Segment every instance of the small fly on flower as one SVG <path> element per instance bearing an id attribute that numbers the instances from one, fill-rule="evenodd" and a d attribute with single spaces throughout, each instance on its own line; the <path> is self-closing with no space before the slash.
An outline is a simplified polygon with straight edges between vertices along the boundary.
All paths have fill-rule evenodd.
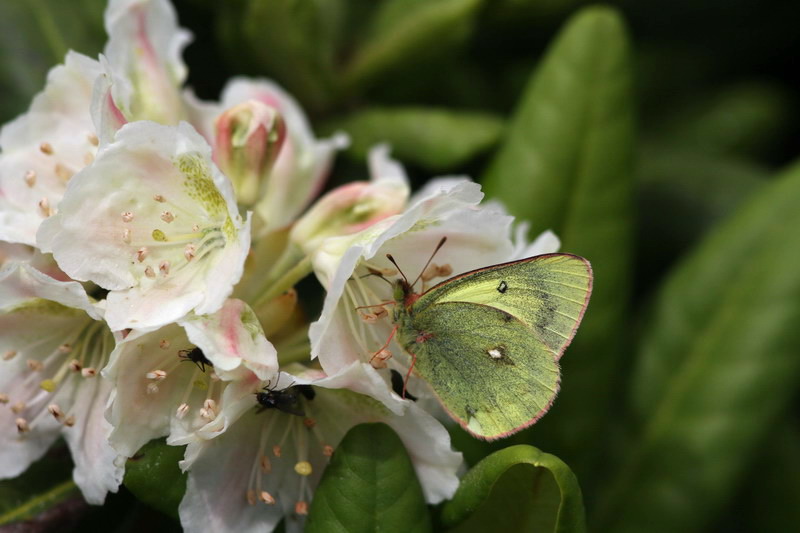
<path id="1" fill-rule="evenodd" d="M 298 416 L 305 416 L 305 412 L 302 407 L 300 395 L 304 396 L 307 400 L 313 400 L 316 394 L 311 385 L 293 385 L 281 390 L 275 390 L 277 381 L 275 387 L 270 388 L 269 384 L 263 388 L 261 392 L 255 393 L 257 402 L 260 406 L 257 412 L 260 413 L 267 409 L 276 408 L 284 413 L 291 414 Z"/>
<path id="2" fill-rule="evenodd" d="M 184 362 L 189 361 L 195 363 L 198 368 L 204 373 L 206 369 L 206 365 L 213 368 L 213 364 L 207 358 L 201 349 L 195 346 L 194 348 L 181 350 L 178 351 L 178 357 Z"/>

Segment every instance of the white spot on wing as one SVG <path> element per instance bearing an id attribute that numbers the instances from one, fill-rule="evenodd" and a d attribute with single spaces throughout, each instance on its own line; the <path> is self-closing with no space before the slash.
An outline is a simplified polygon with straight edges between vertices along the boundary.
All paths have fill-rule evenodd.
<path id="1" fill-rule="evenodd" d="M 499 348 L 492 348 L 487 351 L 488 355 L 493 359 L 497 360 L 502 358 L 504 355 L 503 351 Z"/>

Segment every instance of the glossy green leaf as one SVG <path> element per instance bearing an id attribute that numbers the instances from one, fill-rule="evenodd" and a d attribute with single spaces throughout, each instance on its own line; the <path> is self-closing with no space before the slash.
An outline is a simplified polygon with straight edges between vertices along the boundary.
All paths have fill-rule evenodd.
<path id="1" fill-rule="evenodd" d="M 0 123 L 25 111 L 33 95 L 43 88 L 47 71 L 54 66 L 62 62 L 69 48 L 93 56 L 100 52 L 105 39 L 102 18 L 106 0 L 72 0 L 68 2 L 57 0 L 0 1 L 0 93 L 3 97 L 0 101 Z"/>
<path id="2" fill-rule="evenodd" d="M 370 149 L 378 143 L 388 143 L 392 149 L 392 155 L 400 160 L 418 164 L 432 171 L 442 171 L 463 164 L 492 147 L 497 141 L 503 129 L 503 120 L 493 114 L 474 112 L 464 112 L 435 108 L 372 108 L 357 112 L 345 118 L 328 124 L 326 129 L 346 131 L 351 138 L 350 152 L 358 159 L 365 159 Z"/>
<path id="3" fill-rule="evenodd" d="M 581 492 L 577 479 L 568 466 L 555 456 L 543 452 L 531 446 L 517 445 L 496 452 L 482 460 L 465 475 L 453 499 L 445 504 L 442 510 L 441 521 L 453 533 L 464 533 L 494 531 L 579 533 L 586 531 L 585 516 Z"/>
<path id="4" fill-rule="evenodd" d="M 464 42 L 473 30 L 476 12 L 484 0 L 385 0 L 378 9 L 364 39 L 344 73 L 344 87 L 350 91 L 363 88 L 388 71 L 425 61 Z"/>
<path id="5" fill-rule="evenodd" d="M 70 462 L 64 458 L 59 458 L 51 454 L 29 467 L 27 471 L 17 478 L 0 481 L 0 526 L 16 522 L 31 520 L 41 513 L 56 506 L 64 504 L 69 505 L 70 500 L 77 500 L 78 504 L 83 501 L 79 491 L 72 479 Z"/>
<path id="6" fill-rule="evenodd" d="M 274 78 L 307 106 L 313 109 L 323 108 L 334 97 L 335 87 L 333 79 L 334 61 L 341 37 L 345 3 L 341 0 L 235 0 L 224 4 L 219 20 L 221 37 L 233 62 L 242 64 L 244 58 L 255 66 L 259 73 Z"/>
<path id="7" fill-rule="evenodd" d="M 402 442 L 392 429 L 382 423 L 359 425 L 350 430 L 337 448 L 313 498 L 306 527 L 308 533 L 333 533 L 337 532 L 358 533 L 380 532 L 384 533 L 401 532 L 406 533 L 431 531 L 430 518 L 419 482 Z"/>
<path id="8" fill-rule="evenodd" d="M 631 277 L 633 103 L 628 38 L 620 16 L 612 8 L 594 7 L 583 9 L 568 21 L 536 70 L 508 127 L 505 141 L 483 179 L 488 198 L 500 198 L 515 216 L 531 221 L 534 234 L 550 228 L 562 239 L 562 251 L 579 254 L 590 260 L 594 269 L 595 285 L 587 313 L 573 343 L 561 360 L 563 372 L 562 391 L 550 414 L 535 426 L 539 443 L 545 433 L 547 445 L 569 459 L 571 466 L 581 473 L 577 449 L 589 447 L 600 454 L 602 438 L 607 434 L 607 417 L 613 398 L 623 344 L 628 337 L 624 324 Z"/>
<path id="9" fill-rule="evenodd" d="M 163 438 L 151 441 L 140 449 L 136 454 L 127 461 L 124 484 L 138 499 L 156 509 L 177 519 L 178 515 L 178 507 L 186 489 L 186 474 L 181 472 L 178 466 L 178 462 L 183 459 L 185 446 L 168 446 Z"/>
<path id="10" fill-rule="evenodd" d="M 796 165 L 764 188 L 698 246 L 695 251 L 673 271 L 655 302 L 653 315 L 643 333 L 640 359 L 632 377 L 632 400 L 642 428 L 630 449 L 624 452 L 625 463 L 609 485 L 609 494 L 599 512 L 598 529 L 620 532 L 701 531 L 730 497 L 751 458 L 795 393 L 800 371 L 797 349 L 800 341 L 800 233 L 800 208 L 800 165 Z"/>

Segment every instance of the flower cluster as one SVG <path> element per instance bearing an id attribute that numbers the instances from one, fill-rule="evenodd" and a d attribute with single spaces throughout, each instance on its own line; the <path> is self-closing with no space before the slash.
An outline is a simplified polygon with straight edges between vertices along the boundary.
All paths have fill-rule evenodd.
<path id="1" fill-rule="evenodd" d="M 300 529 L 318 480 L 342 436 L 356 423 L 382 421 L 394 428 L 406 446 L 429 503 L 439 502 L 454 493 L 462 454 L 452 450 L 439 408 L 425 383 L 411 375 L 408 400 L 393 385 L 393 374 L 407 374 L 409 358 L 388 339 L 392 323 L 381 303 L 392 299 L 386 278 L 398 274 L 384 254 L 390 251 L 410 273 L 421 271 L 438 241 L 447 235 L 447 245 L 421 275 L 424 284 L 491 263 L 554 251 L 559 241 L 549 232 L 530 245 L 500 205 L 482 205 L 480 187 L 464 178 L 436 179 L 412 196 L 403 168 L 380 146 L 370 154 L 370 181 L 345 184 L 318 198 L 336 151 L 347 145 L 345 135 L 316 139 L 299 105 L 272 81 L 235 78 L 226 86 L 219 102 L 203 102 L 182 87 L 187 73 L 180 54 L 190 38 L 167 0 L 111 0 L 105 19 L 110 39 L 98 61 L 70 51 L 26 113 L 2 128 L 0 146 L 0 478 L 16 477 L 63 436 L 75 462 L 74 478 L 89 503 L 100 503 L 121 484 L 126 460 L 151 439 L 166 437 L 169 445 L 187 445 L 181 468 L 188 472 L 187 490 L 179 511 L 186 531 L 265 531 L 284 519 L 289 530 Z M 326 292 L 322 314 L 309 325 L 293 285 L 313 273 Z"/>

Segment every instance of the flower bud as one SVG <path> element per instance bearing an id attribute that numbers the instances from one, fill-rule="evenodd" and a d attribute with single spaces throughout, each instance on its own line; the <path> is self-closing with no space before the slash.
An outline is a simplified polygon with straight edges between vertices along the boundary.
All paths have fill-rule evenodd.
<path id="1" fill-rule="evenodd" d="M 257 201 L 284 142 L 286 135 L 285 123 L 276 109 L 264 103 L 254 100 L 248 100 L 225 111 L 216 121 L 215 159 L 219 167 L 232 180 L 239 204 L 250 206 Z"/>
<path id="2" fill-rule="evenodd" d="M 408 192 L 407 187 L 404 183 L 392 180 L 379 180 L 372 182 L 354 182 L 339 187 L 331 191 L 314 204 L 306 214 L 300 218 L 291 231 L 290 240 L 304 250 L 307 255 L 313 253 L 326 238 L 354 234 L 385 218 L 399 213 L 404 209 Z"/>

